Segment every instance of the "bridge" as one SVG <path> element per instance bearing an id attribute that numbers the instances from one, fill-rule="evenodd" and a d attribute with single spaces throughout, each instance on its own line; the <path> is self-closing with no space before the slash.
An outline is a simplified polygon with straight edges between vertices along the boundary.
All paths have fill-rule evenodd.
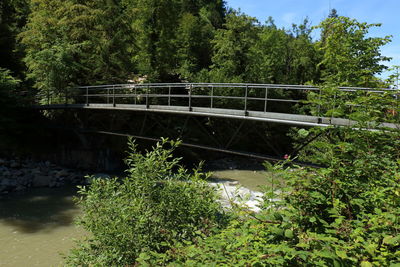
<path id="1" fill-rule="evenodd" d="M 82 113 L 85 126 L 97 121 L 99 123 L 110 122 L 110 126 L 101 125 L 102 129 L 79 127 L 60 127 L 74 132 L 82 139 L 82 135 L 91 134 L 122 136 L 131 136 L 138 140 L 159 141 L 161 136 L 183 139 L 181 146 L 261 159 L 277 161 L 282 159 L 284 154 L 295 155 L 303 146 L 318 136 L 312 136 L 292 152 L 283 151 L 277 142 L 286 132 L 276 131 L 275 124 L 284 124 L 288 126 L 309 127 L 337 127 L 348 126 L 357 128 L 356 123 L 345 116 L 323 116 L 329 111 L 339 106 L 348 114 L 352 113 L 357 104 L 354 100 L 361 96 L 371 95 L 388 94 L 392 106 L 386 105 L 384 108 L 388 114 L 388 120 L 376 123 L 372 122 L 366 128 L 373 130 L 377 127 L 385 127 L 389 129 L 400 129 L 400 115 L 394 112 L 400 108 L 399 90 L 367 88 L 341 87 L 333 93 L 317 87 L 301 85 L 209 83 L 148 83 L 144 84 L 118 84 L 75 87 L 56 92 L 52 92 L 39 96 L 38 104 L 33 107 L 40 110 L 69 110 Z M 110 111 L 110 116 L 96 117 L 96 113 L 86 111 Z M 123 125 L 116 128 L 112 120 L 121 118 L 123 116 Z M 315 101 L 307 101 L 309 94 L 313 94 Z M 254 146 L 250 140 L 261 142 Z M 128 112 L 135 112 L 135 116 L 130 116 Z M 320 104 L 329 102 L 329 107 Z M 271 134 L 267 138 L 266 130 Z M 119 132 L 124 128 L 126 132 Z"/>
<path id="2" fill-rule="evenodd" d="M 315 86 L 296 85 L 221 83 L 149 83 L 147 84 L 124 84 L 83 86 L 67 89 L 61 93 L 48 93 L 46 97 L 47 103 L 35 106 L 35 108 L 44 110 L 59 109 L 79 109 L 128 110 L 132 111 L 183 114 L 193 116 L 202 116 L 257 121 L 287 124 L 295 126 L 316 126 L 320 127 L 337 126 L 354 126 L 356 122 L 344 117 L 327 117 L 323 115 L 328 107 L 319 105 L 315 107 L 316 115 L 305 112 L 299 114 L 298 110 L 309 104 L 306 100 L 310 91 L 322 98 L 325 91 Z M 398 107 L 400 101 L 398 91 L 390 89 L 358 88 L 353 87 L 339 87 L 339 92 L 346 92 L 346 100 L 335 94 L 332 98 L 332 105 L 329 109 L 335 108 L 335 104 L 350 100 L 354 96 L 371 93 L 381 94 L 387 92 L 391 93 L 395 99 Z M 399 123 L 380 122 L 379 126 L 395 129 L 399 129 Z M 350 113 L 355 104 L 347 104 Z"/>

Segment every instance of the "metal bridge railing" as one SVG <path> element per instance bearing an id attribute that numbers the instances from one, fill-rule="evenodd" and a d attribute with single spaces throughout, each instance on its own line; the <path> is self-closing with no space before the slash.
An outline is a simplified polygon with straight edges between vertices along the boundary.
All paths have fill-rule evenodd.
<path id="1" fill-rule="evenodd" d="M 301 85 L 258 84 L 228 83 L 148 83 L 146 84 L 121 84 L 86 86 L 82 86 L 66 89 L 64 91 L 52 94 L 49 91 L 46 96 L 48 105 L 53 103 L 64 104 L 83 104 L 88 106 L 91 104 L 106 104 L 114 106 L 123 104 L 128 105 L 140 105 L 149 108 L 153 105 L 162 106 L 172 106 L 187 107 L 188 111 L 192 111 L 196 107 L 215 109 L 221 108 L 239 110 L 245 115 L 250 111 L 277 112 L 290 113 L 295 105 L 297 107 L 307 104 L 307 95 L 311 92 L 318 94 L 321 99 L 323 91 L 320 87 Z M 397 107 L 392 108 L 398 108 L 399 98 L 399 94 L 398 90 L 383 88 L 339 87 L 340 92 L 347 92 L 347 99 L 338 99 L 335 94 L 332 100 L 333 108 L 336 102 L 345 101 L 349 102 L 352 95 L 367 93 L 379 93 L 390 92 L 397 100 Z M 322 116 L 323 110 L 329 108 L 318 105 L 316 108 L 318 114 L 313 115 Z M 354 104 L 347 104 L 350 111 Z"/>

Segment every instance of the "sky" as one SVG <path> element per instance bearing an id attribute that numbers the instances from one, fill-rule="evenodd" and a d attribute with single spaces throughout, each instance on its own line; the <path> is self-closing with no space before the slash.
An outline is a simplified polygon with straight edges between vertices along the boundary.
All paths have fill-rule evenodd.
<path id="1" fill-rule="evenodd" d="M 375 37 L 383 37 L 388 35 L 392 35 L 392 42 L 382 47 L 382 55 L 394 58 L 388 63 L 383 63 L 389 66 L 396 65 L 400 65 L 400 0 L 226 0 L 227 6 L 235 9 L 239 9 L 248 15 L 255 17 L 263 24 L 270 15 L 274 20 L 276 25 L 279 27 L 291 28 L 292 23 L 299 24 L 307 17 L 312 25 L 317 25 L 328 16 L 330 9 L 335 8 L 339 15 L 353 18 L 360 22 L 375 23 L 382 23 L 382 27 L 370 29 L 370 36 Z M 313 38 L 318 39 L 319 33 L 313 31 Z M 381 74 L 384 78 L 389 72 Z"/>

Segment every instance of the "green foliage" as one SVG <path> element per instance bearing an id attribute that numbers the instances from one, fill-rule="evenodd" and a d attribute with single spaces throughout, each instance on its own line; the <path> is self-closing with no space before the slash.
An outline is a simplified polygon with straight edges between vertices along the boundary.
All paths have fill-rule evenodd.
<path id="1" fill-rule="evenodd" d="M 248 67 L 248 71 L 250 75 L 250 81 L 254 82 L 263 83 L 300 84 L 304 84 L 312 81 L 319 82 L 319 74 L 316 66 L 320 60 L 320 56 L 310 36 L 311 30 L 307 18 L 300 26 L 294 25 L 291 34 L 284 29 L 277 29 L 272 20 L 269 25 L 263 26 L 256 43 L 251 50 L 251 63 Z"/>
<path id="2" fill-rule="evenodd" d="M 0 129 L 3 131 L 9 127 L 6 127 L 11 125 L 9 124 L 15 122 L 12 114 L 15 110 L 18 104 L 17 103 L 18 98 L 17 94 L 18 92 L 17 90 L 21 81 L 12 76 L 10 71 L 6 69 L 0 68 L 0 107 L 1 105 L 0 114 Z"/>
<path id="3" fill-rule="evenodd" d="M 0 68 L 0 95 L 1 93 L 0 101 L 5 101 L 1 103 L 2 105 L 6 104 L 5 99 L 7 98 L 11 98 L 15 97 L 16 91 L 20 82 L 19 80 L 15 78 L 11 75 L 11 71 L 8 70 L 3 68 Z"/>
<path id="4" fill-rule="evenodd" d="M 345 94 L 350 94 L 354 105 L 351 112 L 347 110 L 349 117 L 358 123 L 350 127 L 300 129 L 297 134 L 298 143 L 309 142 L 299 155 L 299 159 L 310 161 L 325 166 L 321 168 L 307 168 L 294 165 L 291 159 L 274 166 L 266 163 L 266 168 L 285 180 L 288 187 L 265 191 L 262 211 L 257 214 L 246 212 L 232 220 L 227 228 L 216 234 L 204 239 L 199 239 L 185 246 L 180 245 L 164 253 L 152 252 L 142 255 L 138 260 L 140 264 L 175 266 L 340 266 L 397 266 L 400 262 L 400 129 L 388 129 L 383 127 L 373 131 L 366 129 L 371 120 L 380 121 L 390 121 L 385 110 L 389 102 L 393 109 L 393 94 L 376 93 L 351 95 L 354 92 L 341 92 Z M 329 106 L 332 97 L 310 98 L 318 101 L 314 107 Z M 334 87 L 327 86 L 323 92 L 329 95 L 339 93 Z M 344 112 L 341 105 L 320 112 Z"/>
<path id="5" fill-rule="evenodd" d="M 21 96 L 20 98 L 19 93 L 20 85 L 21 81 L 12 76 L 10 71 L 6 69 L 0 68 L 0 133 L 0 146 L 5 144 L 9 144 L 11 139 L 13 139 L 16 135 L 15 127 L 18 125 L 18 120 L 22 117 L 27 115 L 21 113 L 19 109 L 22 105 Z"/>
<path id="6" fill-rule="evenodd" d="M 126 178 L 100 179 L 92 179 L 90 187 L 82 187 L 80 191 L 81 196 L 78 202 L 84 213 L 79 222 L 83 227 L 91 233 L 90 239 L 80 243 L 79 247 L 73 250 L 68 260 L 68 264 L 72 266 L 121 266 L 133 264 L 138 256 L 145 251 L 152 251 L 163 252 L 178 242 L 188 242 L 197 236 L 207 236 L 218 223 L 221 209 L 215 200 L 217 195 L 203 180 L 208 177 L 195 170 L 192 174 L 179 165 L 179 158 L 172 158 L 173 149 L 180 143 L 164 140 L 144 155 L 137 153 L 135 143 L 130 139 L 129 143 L 130 151 L 126 162 L 128 166 Z"/>
<path id="7" fill-rule="evenodd" d="M 207 69 L 211 62 L 211 56 L 212 52 L 211 41 L 213 37 L 214 29 L 210 21 L 207 17 L 206 9 L 202 9 L 199 17 L 189 13 L 183 14 L 178 31 L 178 47 L 177 55 L 179 67 L 177 71 L 180 75 L 182 79 L 194 80 L 199 72 L 203 69 Z"/>
<path id="8" fill-rule="evenodd" d="M 210 72 L 211 80 L 215 82 L 243 82 L 248 81 L 246 76 L 247 72 L 247 68 L 250 64 L 249 52 L 251 47 L 255 44 L 260 27 L 259 23 L 256 19 L 235 11 L 231 11 L 226 18 L 226 22 L 223 29 L 217 30 L 213 44 L 214 53 L 212 59 L 213 64 Z"/>
<path id="9" fill-rule="evenodd" d="M 378 88 L 376 91 L 352 90 L 341 90 L 331 84 L 326 84 L 322 86 L 320 91 L 310 92 L 307 94 L 308 100 L 304 101 L 306 105 L 303 109 L 316 116 L 326 117 L 347 118 L 353 121 L 354 127 L 370 128 L 383 127 L 385 122 L 398 123 L 399 117 L 398 90 L 392 90 L 380 91 Z"/>
<path id="10" fill-rule="evenodd" d="M 176 81 L 186 79 L 194 79 L 199 71 L 209 66 L 211 56 L 210 49 L 210 44 L 215 28 L 221 26 L 224 14 L 224 1 L 216 0 L 193 1 L 167 0 L 158 1 L 150 0 L 126 0 L 127 5 L 130 9 L 131 24 L 131 28 L 136 34 L 134 46 L 138 50 L 133 55 L 131 59 L 137 70 L 138 75 L 146 77 L 148 81 L 165 82 Z"/>
<path id="11" fill-rule="evenodd" d="M 0 59 L 1 57 L 0 68 L 5 68 L 11 70 L 15 76 L 21 78 L 24 69 L 23 67 L 22 60 L 23 54 L 17 42 L 16 37 L 22 30 L 26 22 L 29 12 L 29 0 L 2 0 L 0 3 Z"/>
<path id="12" fill-rule="evenodd" d="M 377 81 L 373 76 L 382 72 L 387 67 L 380 63 L 391 59 L 381 55 L 380 48 L 384 45 L 391 41 L 390 35 L 383 38 L 375 37 L 367 37 L 370 28 L 382 26 L 379 24 L 372 24 L 362 23 L 344 16 L 331 16 L 323 21 L 316 27 L 322 30 L 321 39 L 317 44 L 318 47 L 323 54 L 323 58 L 320 63 L 323 73 L 323 79 L 338 85 L 373 87 L 377 85 Z"/>
<path id="13" fill-rule="evenodd" d="M 118 83 L 141 79 L 157 82 L 235 82 L 301 84 L 319 84 L 324 80 L 340 85 L 371 86 L 384 85 L 374 76 L 386 68 L 380 62 L 390 59 L 381 55 L 380 48 L 390 41 L 389 37 L 382 38 L 368 37 L 369 29 L 380 24 L 366 24 L 334 13 L 315 28 L 321 29 L 321 39 L 315 43 L 311 37 L 312 28 L 306 18 L 299 26 L 294 24 L 290 30 L 277 28 L 271 17 L 264 25 L 239 11 L 226 10 L 224 1 L 218 0 L 193 1 L 189 0 L 149 0 L 87 1 L 83 3 L 76 0 L 59 1 L 51 0 L 32 0 L 28 23 L 19 37 L 26 54 L 24 61 L 28 69 L 28 76 L 42 93 L 52 92 L 59 97 L 64 88 L 78 84 Z M 8 0 L 2 7 L 6 10 L 14 9 L 11 21 L 17 21 L 22 25 L 28 9 L 20 7 L 25 0 Z M 232 93 L 229 88 L 221 94 Z M 10 29 L 11 22 L 3 24 Z"/>
<path id="14" fill-rule="evenodd" d="M 83 4 L 74 0 L 63 1 L 45 0 L 33 0 L 32 9 L 26 29 L 19 36 L 26 52 L 25 62 L 29 70 L 28 77 L 33 80 L 36 88 L 46 93 L 50 90 L 57 93 L 61 93 L 65 87 L 77 84 L 94 84 L 98 83 L 126 81 L 129 77 L 131 65 L 128 59 L 131 52 L 127 47 L 133 40 L 133 34 L 130 30 L 124 6 L 115 1 L 87 1 Z"/>
<path id="15" fill-rule="evenodd" d="M 389 85 L 390 86 L 397 89 L 400 89 L 399 84 L 400 79 L 400 75 L 399 70 L 400 70 L 400 66 L 396 65 L 392 66 L 389 70 L 391 72 L 387 80 L 387 82 Z"/>

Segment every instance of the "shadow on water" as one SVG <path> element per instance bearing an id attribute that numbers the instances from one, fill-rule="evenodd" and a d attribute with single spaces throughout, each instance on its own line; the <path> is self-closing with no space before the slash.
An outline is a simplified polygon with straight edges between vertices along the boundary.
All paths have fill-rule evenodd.
<path id="1" fill-rule="evenodd" d="M 35 233 L 40 231 L 44 231 L 48 232 L 53 230 L 58 227 L 70 226 L 73 222 L 73 218 L 79 213 L 79 210 L 74 203 L 73 196 L 76 195 L 76 188 L 72 187 L 62 188 L 49 188 L 33 189 L 30 191 L 21 195 L 15 194 L 11 194 L 0 200 L 0 224 L 10 225 L 15 228 L 15 231 L 26 233 Z"/>

